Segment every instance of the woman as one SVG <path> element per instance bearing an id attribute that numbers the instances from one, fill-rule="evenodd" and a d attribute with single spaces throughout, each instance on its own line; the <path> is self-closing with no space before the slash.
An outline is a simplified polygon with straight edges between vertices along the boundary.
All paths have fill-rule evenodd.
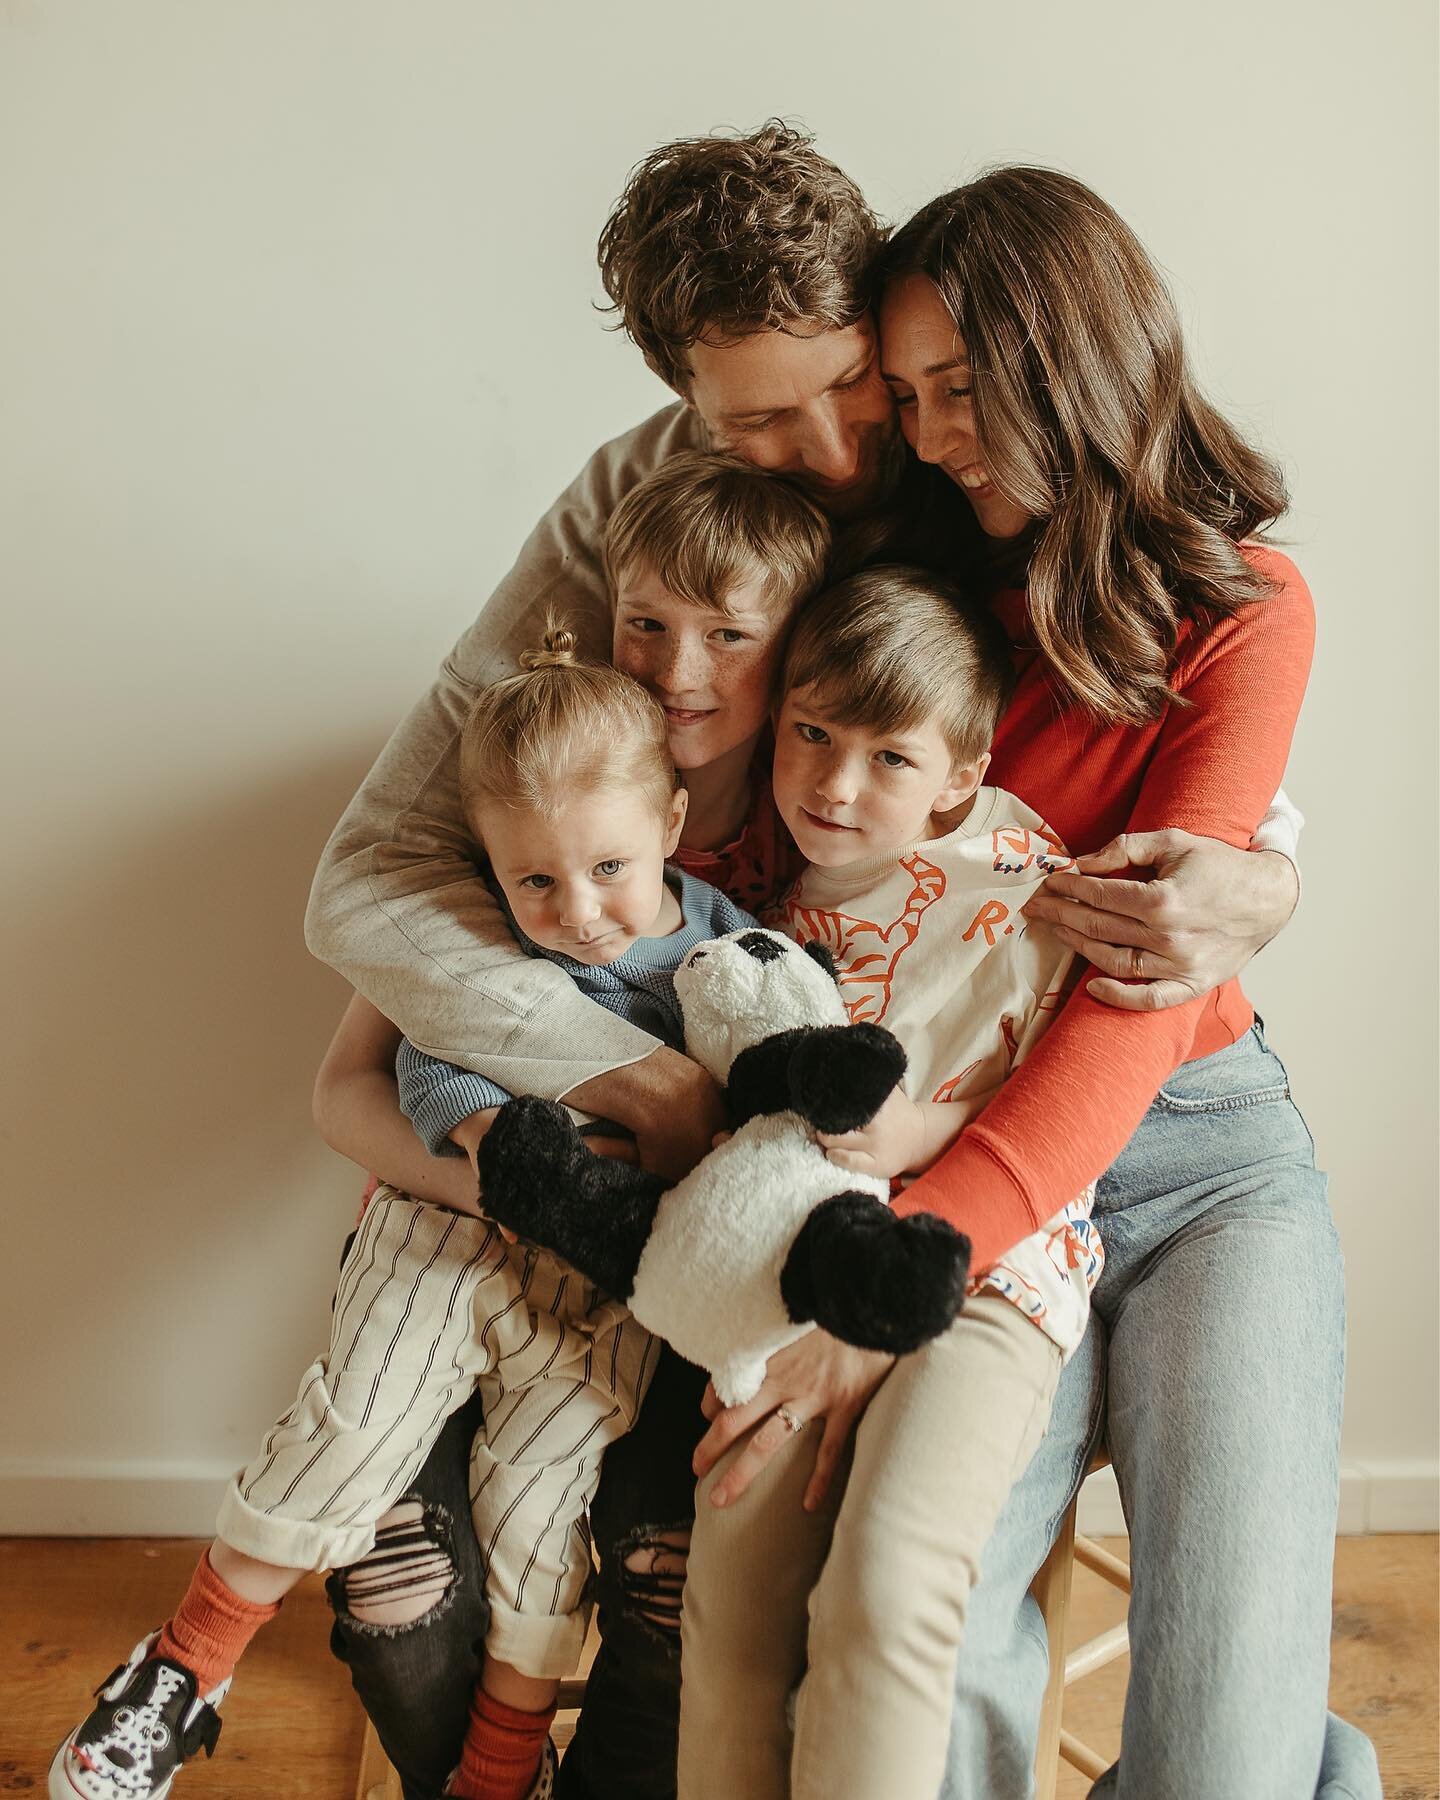
<path id="1" fill-rule="evenodd" d="M 1356 1732 L 1326 1718 L 1330 1590 L 1343 1355 L 1340 1259 L 1309 1134 L 1290 1101 L 1286 1076 L 1234 982 L 1165 1014 L 1116 1014 L 1082 991 L 973 1129 L 899 1204 L 942 1212 L 983 1246 L 1013 1242 L 1054 1198 L 1101 1174 L 1096 1211 L 1108 1253 L 1086 1350 L 1069 1365 L 1046 1444 L 1017 1488 L 986 1555 L 963 1646 L 947 1795 L 1025 1794 L 1047 1658 L 1026 1589 L 1098 1441 L 1109 1445 L 1130 1522 L 1134 1591 L 1123 1761 L 1093 1791 L 1153 1797 L 1379 1793 L 1372 1752 Z M 893 239 L 881 257 L 881 358 L 912 450 L 959 489 L 977 536 L 969 559 L 1014 647 L 1019 691 L 998 735 L 990 777 L 1042 812 L 1074 851 L 1167 824 L 1245 844 L 1280 776 L 1310 658 L 1310 599 L 1291 564 L 1251 540 L 1285 505 L 1279 475 L 1203 401 L 1187 372 L 1173 308 L 1143 250 L 1116 215 L 1080 183 L 1050 171 L 1007 168 L 932 202 Z M 862 1376 L 841 1351 L 798 1344 L 751 1406 L 721 1418 L 696 1459 L 703 1473 L 730 1442 L 778 1407 L 803 1420 L 823 1413 Z M 867 1519 L 842 1516 L 811 1616 L 865 1564 Z M 869 1686 L 860 1632 L 852 1669 L 830 1670 L 820 1685 L 837 1705 Z M 765 1424 L 726 1482 L 732 1498 L 785 1430 Z M 809 1721 L 823 1743 L 823 1700 Z M 1065 932 L 1065 905 L 1043 906 Z"/>
<path id="2" fill-rule="evenodd" d="M 1155 1795 L 1311 1794 L 1321 1769 L 1342 1339 L 1338 1255 L 1305 1130 L 1236 988 L 1171 1013 L 1101 1019 L 1093 1002 L 1077 1008 L 1081 1049 L 1101 1066 L 1047 1142 L 1103 1168 L 1135 1132 L 1100 1188 L 1109 1264 L 1090 1338 L 1068 1370 L 1051 1431 L 1001 1521 L 970 1609 L 947 1794 L 1025 1794 L 1046 1660 L 1023 1596 L 1099 1435 L 1108 1438 L 1132 1520 L 1134 1660 L 1123 1772 L 1100 1791 Z M 986 569 L 1021 662 L 1022 699 L 997 744 L 996 778 L 1051 819 L 1076 849 L 1094 848 L 1119 829 L 1183 825 L 1245 844 L 1278 777 L 1308 658 L 1305 590 L 1274 555 L 1236 547 L 1283 505 L 1277 478 L 1201 401 L 1185 374 L 1172 312 L 1144 255 L 1112 212 L 1080 185 L 1035 171 L 1003 171 L 928 207 L 886 253 L 882 356 L 912 448 L 952 480 L 947 511 L 968 529 L 972 573 Z M 654 1629 L 628 1633 L 603 1673 L 611 1711 L 630 1706 L 637 1738 L 673 1705 L 667 1649 L 683 1545 L 632 1534 L 634 1521 L 680 1516 L 685 1434 L 652 1405 L 607 1472 L 595 1525 L 609 1564 L 651 1584 L 625 1593 Z M 787 1435 L 776 1412 L 845 1419 L 875 1387 L 885 1368 L 814 1336 L 775 1360 L 757 1403 L 715 1421 L 698 1462 L 702 1469 L 758 1422 L 727 1480 L 735 1492 Z M 1204 705 L 1166 704 L 1174 657 L 1213 640 L 1216 655 L 1191 659 L 1223 678 L 1238 647 L 1261 690 L 1203 692 Z M 1332 1722 L 1320 1793 L 1379 1794 L 1368 1745 Z M 983 1241 L 1008 1230 L 1004 1182 L 972 1221 L 943 1170 L 920 1187 Z M 339 1631 L 358 1678 L 395 1691 L 383 1664 L 399 1642 L 373 1627 L 361 1670 L 351 1619 Z M 1111 1026 L 1137 1032 L 1141 1048 L 1114 1052 L 1125 1102 L 1086 1112 L 1109 1078 L 1104 1046 Z M 1270 723 L 1262 766 L 1243 767 L 1256 704 Z M 1045 1066 L 1038 1057 L 1009 1084 L 1019 1104 Z M 420 1647 L 444 1684 L 445 1644 L 433 1634 Z M 464 1570 L 445 1590 L 458 1633 Z M 629 1792 L 628 1772 L 611 1763 L 606 1792 Z M 1243 733 L 1216 733 L 1241 708 Z M 1263 1685 L 1264 1720 L 1249 1715 Z"/>

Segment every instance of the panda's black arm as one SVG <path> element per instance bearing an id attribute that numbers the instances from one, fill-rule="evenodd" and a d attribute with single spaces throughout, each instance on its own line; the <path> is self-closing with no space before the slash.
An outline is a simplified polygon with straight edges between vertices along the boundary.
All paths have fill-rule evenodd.
<path id="1" fill-rule="evenodd" d="M 903 1076 L 908 1062 L 899 1041 L 884 1027 L 867 1023 L 817 1027 L 795 1034 L 801 1041 L 792 1045 L 786 1082 L 791 1106 L 819 1132 L 834 1134 L 856 1130 L 870 1122 Z"/>
<path id="2" fill-rule="evenodd" d="M 815 1027 L 801 1027 L 779 1032 L 741 1052 L 732 1063 L 725 1091 L 727 1109 L 733 1128 L 737 1129 L 751 1118 L 790 1110 L 795 1103 L 791 1094 L 790 1071 L 792 1055 L 802 1041 L 814 1032 Z"/>
<path id="3" fill-rule="evenodd" d="M 595 1154 L 584 1143 L 562 1105 L 532 1097 L 520 1097 L 503 1105 L 478 1150 L 482 1213 L 522 1238 L 551 1250 L 616 1298 L 627 1299 L 666 1184 L 660 1177 L 629 1164 Z"/>

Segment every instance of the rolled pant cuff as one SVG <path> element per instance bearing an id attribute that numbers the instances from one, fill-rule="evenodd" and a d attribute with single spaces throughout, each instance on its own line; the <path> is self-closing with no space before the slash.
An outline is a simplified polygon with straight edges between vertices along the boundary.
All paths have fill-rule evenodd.
<path id="1" fill-rule="evenodd" d="M 573 1674 L 580 1661 L 592 1609 L 587 1601 L 575 1613 L 552 1616 L 519 1614 L 491 1595 L 491 1624 L 485 1642 L 486 1653 L 510 1664 L 522 1673 L 536 1679 L 563 1679 Z"/>
<path id="2" fill-rule="evenodd" d="M 375 1543 L 375 1522 L 340 1526 L 258 1510 L 244 1500 L 233 1480 L 222 1499 L 217 1522 L 217 1536 L 233 1549 L 279 1567 L 317 1572 L 350 1565 L 368 1553 Z"/>

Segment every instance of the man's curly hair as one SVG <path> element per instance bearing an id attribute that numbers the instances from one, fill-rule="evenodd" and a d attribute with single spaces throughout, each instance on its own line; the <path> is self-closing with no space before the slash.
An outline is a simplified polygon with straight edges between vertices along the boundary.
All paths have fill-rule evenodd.
<path id="1" fill-rule="evenodd" d="M 870 305 L 868 271 L 885 233 L 853 182 L 813 149 L 813 136 L 773 118 L 752 133 L 682 139 L 660 147 L 635 167 L 600 236 L 598 251 L 603 284 L 620 322 L 656 374 L 677 392 L 685 393 L 692 375 L 685 352 L 697 341 L 729 343 L 764 329 L 790 330 L 805 320 L 838 329 L 854 324 Z"/>

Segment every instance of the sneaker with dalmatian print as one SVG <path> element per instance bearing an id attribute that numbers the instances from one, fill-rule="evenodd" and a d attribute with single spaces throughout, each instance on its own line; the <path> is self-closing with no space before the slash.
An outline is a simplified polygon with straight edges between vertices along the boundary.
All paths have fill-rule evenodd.
<path id="1" fill-rule="evenodd" d="M 135 1647 L 129 1659 L 96 1690 L 97 1705 L 59 1748 L 49 1770 L 49 1800 L 164 1800 L 183 1761 L 201 1748 L 212 1755 L 221 1727 L 216 1709 L 231 1685 L 228 1679 L 206 1696 L 197 1694 L 195 1677 L 178 1664 L 150 1654 L 160 1635 L 157 1631 Z"/>

